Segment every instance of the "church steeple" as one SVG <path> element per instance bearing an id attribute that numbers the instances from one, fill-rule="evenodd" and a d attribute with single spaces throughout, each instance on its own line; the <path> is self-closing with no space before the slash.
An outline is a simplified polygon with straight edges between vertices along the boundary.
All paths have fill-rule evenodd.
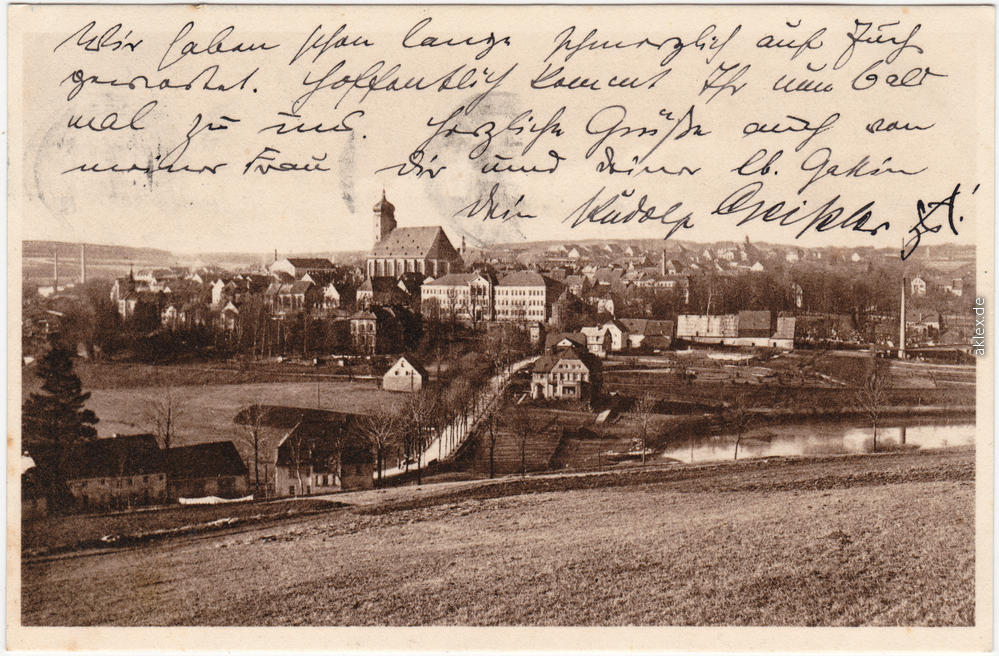
<path id="1" fill-rule="evenodd" d="M 381 200 L 375 204 L 373 209 L 374 215 L 374 243 L 377 244 L 396 228 L 397 225 L 394 216 L 395 207 L 386 199 L 384 188 Z"/>

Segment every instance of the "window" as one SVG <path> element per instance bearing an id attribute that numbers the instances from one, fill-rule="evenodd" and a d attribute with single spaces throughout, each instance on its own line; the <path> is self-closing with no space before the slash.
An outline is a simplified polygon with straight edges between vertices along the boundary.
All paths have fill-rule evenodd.
<path id="1" fill-rule="evenodd" d="M 292 485 L 290 486 L 289 487 L 289 495 L 294 495 L 295 493 L 295 487 L 296 486 Z"/>

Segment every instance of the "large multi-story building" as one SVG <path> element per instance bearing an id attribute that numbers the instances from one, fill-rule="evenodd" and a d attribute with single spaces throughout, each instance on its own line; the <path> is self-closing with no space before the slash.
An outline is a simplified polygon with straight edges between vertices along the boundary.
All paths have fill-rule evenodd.
<path id="1" fill-rule="evenodd" d="M 443 317 L 453 316 L 462 321 L 473 321 L 489 320 L 493 319 L 494 287 L 492 282 L 486 275 L 478 273 L 451 273 L 425 283 L 421 286 L 421 307 L 424 314 L 430 312 L 435 305 Z"/>
<path id="2" fill-rule="evenodd" d="M 552 318 L 552 305 L 557 299 L 557 290 L 558 284 L 535 272 L 522 271 L 511 273 L 499 280 L 494 289 L 495 307 L 495 319 L 503 320 L 547 322 Z"/>

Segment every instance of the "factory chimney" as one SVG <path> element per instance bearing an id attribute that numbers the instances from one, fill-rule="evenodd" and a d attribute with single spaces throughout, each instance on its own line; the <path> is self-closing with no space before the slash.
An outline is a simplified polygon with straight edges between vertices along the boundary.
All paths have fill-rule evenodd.
<path id="1" fill-rule="evenodd" d="M 54 269 L 53 274 L 54 280 L 53 291 L 58 291 L 59 286 L 58 285 L 59 270 L 58 263 L 58 249 L 56 246 L 53 250 L 54 260 Z"/>
<path id="2" fill-rule="evenodd" d="M 80 281 L 81 285 L 86 283 L 86 245 L 81 243 L 80 248 Z"/>
<path id="3" fill-rule="evenodd" d="M 901 361 L 905 359 L 905 318 L 906 316 L 905 305 L 906 279 L 903 275 L 902 280 L 899 325 L 899 334 L 898 357 Z"/>

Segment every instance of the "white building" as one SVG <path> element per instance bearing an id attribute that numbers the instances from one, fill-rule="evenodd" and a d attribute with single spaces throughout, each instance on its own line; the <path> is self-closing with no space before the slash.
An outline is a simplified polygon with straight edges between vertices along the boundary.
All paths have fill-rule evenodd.
<path id="1" fill-rule="evenodd" d="M 499 320 L 524 320 L 545 322 L 550 319 L 550 307 L 553 300 L 548 298 L 546 281 L 542 276 L 535 272 L 524 271 L 510 273 L 499 281 L 495 287 L 495 318 Z"/>
<path id="2" fill-rule="evenodd" d="M 389 391 L 416 392 L 421 390 L 424 382 L 428 380 L 429 376 L 427 372 L 419 362 L 411 356 L 404 355 L 399 357 L 396 361 L 383 376 L 383 389 Z"/>
<path id="3" fill-rule="evenodd" d="M 453 315 L 458 319 L 466 321 L 490 320 L 493 318 L 494 290 L 492 282 L 484 275 L 477 273 L 451 273 L 430 281 L 424 282 L 421 286 L 421 304 L 425 309 L 435 302 L 444 317 Z"/>

